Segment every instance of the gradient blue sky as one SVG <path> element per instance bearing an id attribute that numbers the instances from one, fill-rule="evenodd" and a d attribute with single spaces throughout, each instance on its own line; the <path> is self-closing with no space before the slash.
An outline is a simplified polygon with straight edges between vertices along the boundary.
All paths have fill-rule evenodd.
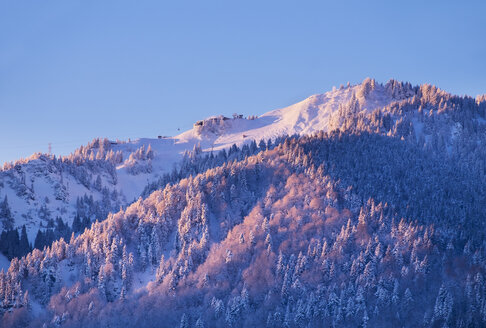
<path id="1" fill-rule="evenodd" d="M 431 83 L 453 93 L 475 96 L 486 92 L 486 1 L 167 1 L 44 0 L 40 1 L 0 0 L 0 163 L 27 156 L 37 151 L 46 152 L 49 141 L 55 154 L 66 154 L 97 136 L 122 139 L 177 134 L 177 129 L 186 130 L 198 119 L 217 114 L 258 114 L 294 103 L 312 94 L 325 92 L 348 81 L 356 83 L 369 76 L 383 82 L 391 78 L 418 83 Z"/>

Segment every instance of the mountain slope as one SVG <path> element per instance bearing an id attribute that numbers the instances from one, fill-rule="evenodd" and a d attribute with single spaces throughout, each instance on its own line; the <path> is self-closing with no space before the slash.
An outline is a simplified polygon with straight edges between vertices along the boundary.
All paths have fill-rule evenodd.
<path id="1" fill-rule="evenodd" d="M 391 81 L 384 86 L 367 79 L 363 84 L 311 97 L 296 105 L 250 119 L 215 117 L 196 123 L 193 129 L 174 138 L 144 139 L 126 143 L 98 139 L 62 160 L 40 155 L 7 168 L 3 172 L 7 187 L 28 197 L 36 191 L 37 179 L 59 182 L 60 188 L 79 184 L 90 195 L 71 203 L 58 199 L 74 212 L 102 221 L 53 243 L 50 247 L 13 260 L 7 273 L 0 274 L 0 299 L 3 325 L 81 327 L 86 326 L 186 327 L 190 325 L 218 327 L 266 326 L 270 327 L 391 326 L 481 326 L 485 324 L 484 275 L 486 271 L 484 237 L 486 190 L 486 131 L 484 98 L 456 97 L 427 84 L 419 87 Z M 253 142 L 257 138 L 273 138 L 272 142 Z M 280 134 L 298 134 L 287 138 L 274 138 Z M 129 199 L 143 193 L 144 197 L 133 202 Z M 33 176 L 34 188 L 26 187 Z M 176 171 L 167 167 L 177 162 Z"/>
<path id="2" fill-rule="evenodd" d="M 446 153 L 405 137 L 343 131 L 309 137 L 289 138 L 275 146 L 168 185 L 87 230 L 67 243 L 63 239 L 44 251 L 36 250 L 20 260 L 13 260 L 8 273 L 0 276 L 0 291 L 4 309 L 3 324 L 24 322 L 24 326 L 103 327 L 169 327 L 202 324 L 213 327 L 282 326 L 294 327 L 419 326 L 483 326 L 485 273 L 484 223 L 485 179 L 480 170 L 471 171 Z"/>
<path id="3" fill-rule="evenodd" d="M 393 102 L 412 97 L 416 91 L 411 85 L 399 83 L 392 81 L 385 85 L 377 84 L 374 80 L 366 79 L 363 83 L 355 86 L 350 86 L 318 95 L 314 95 L 298 103 L 285 108 L 274 110 L 249 120 L 242 119 L 238 120 L 229 120 L 221 125 L 219 120 L 215 123 L 207 120 L 203 121 L 204 124 L 199 130 L 197 126 L 193 129 L 175 137 L 177 143 L 192 143 L 200 141 L 203 148 L 216 150 L 226 148 L 233 144 L 240 145 L 248 140 L 273 139 L 279 135 L 310 134 L 319 131 L 327 131 L 330 127 L 333 113 L 337 112 L 340 106 L 344 106 L 354 99 L 358 102 L 359 110 L 364 110 L 370 112 L 375 109 L 385 107 Z"/>
<path id="4" fill-rule="evenodd" d="M 77 224 L 76 232 L 80 232 L 94 220 L 104 220 L 110 211 L 115 211 L 130 204 L 141 195 L 146 196 L 170 182 L 176 182 L 190 174 L 195 174 L 237 158 L 223 154 L 218 158 L 206 159 L 204 165 L 199 164 L 200 157 L 222 149 L 230 150 L 233 144 L 240 146 L 247 145 L 246 156 L 258 149 L 260 140 L 274 140 L 283 135 L 309 135 L 318 131 L 344 130 L 386 134 L 413 139 L 422 145 L 465 158 L 467 152 L 484 152 L 478 145 L 484 144 L 486 102 L 484 98 L 457 97 L 429 85 L 413 87 L 408 83 L 403 83 L 392 80 L 383 85 L 367 78 L 362 84 L 345 87 L 319 95 L 312 96 L 294 105 L 266 113 L 259 117 L 243 118 L 239 116 L 228 118 L 221 116 L 209 118 L 195 123 L 193 129 L 174 137 L 162 137 L 155 139 L 141 139 L 127 142 L 96 139 L 62 159 L 37 153 L 28 159 L 5 165 L 0 174 L 0 218 L 3 229 L 19 228 L 25 224 L 29 242 L 33 244 L 39 229 L 46 235 L 35 246 L 40 248 L 61 237 L 69 238 L 70 230 L 64 226 Z M 463 161 L 464 165 L 474 166 L 476 170 L 485 165 L 481 155 L 477 161 Z M 8 236 L 0 239 L 0 245 L 11 244 Z M 25 254 L 8 252 L 9 258 Z M 77 217 L 84 222 L 81 226 L 74 221 Z M 51 233 L 52 229 L 63 231 Z"/>
<path id="5" fill-rule="evenodd" d="M 196 123 L 193 129 L 174 137 L 163 137 L 156 139 L 143 139 L 127 142 L 110 142 L 97 139 L 64 158 L 56 159 L 52 156 L 37 154 L 27 159 L 4 165 L 4 169 L 0 173 L 0 197 L 3 201 L 6 195 L 11 215 L 2 219 L 3 229 L 16 228 L 26 225 L 29 239 L 32 244 L 39 228 L 49 226 L 49 220 L 59 217 L 70 226 L 77 214 L 88 216 L 90 220 L 104 219 L 108 211 L 118 209 L 120 205 L 125 206 L 139 197 L 147 184 L 160 178 L 164 173 L 171 172 L 174 166 L 182 160 L 184 153 L 198 147 L 206 152 L 227 149 L 234 144 L 240 146 L 254 141 L 273 139 L 283 135 L 306 134 L 337 127 L 338 123 L 332 120 L 341 107 L 352 101 L 356 101 L 357 110 L 371 111 L 388 105 L 393 102 L 413 96 L 417 91 L 409 85 L 391 81 L 384 86 L 368 79 L 359 85 L 352 86 L 310 97 L 301 102 L 286 108 L 275 110 L 258 117 L 247 118 L 237 117 L 230 119 L 220 116 L 207 119 Z M 93 197 L 86 211 L 79 211 L 79 198 Z M 110 204 L 99 205 L 107 200 L 107 192 L 111 198 Z"/>

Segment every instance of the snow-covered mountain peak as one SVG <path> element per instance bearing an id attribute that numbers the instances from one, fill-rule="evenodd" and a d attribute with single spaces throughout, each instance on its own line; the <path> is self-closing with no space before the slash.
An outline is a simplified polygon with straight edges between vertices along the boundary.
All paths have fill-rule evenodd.
<path id="1" fill-rule="evenodd" d="M 285 134 L 289 135 L 298 134 L 309 134 L 322 130 L 327 131 L 330 127 L 332 115 L 338 111 L 339 107 L 347 105 L 355 101 L 359 110 L 365 110 L 369 111 L 386 106 L 395 101 L 406 99 L 414 95 L 416 90 L 409 84 L 391 80 L 385 85 L 377 83 L 374 79 L 367 78 L 361 84 L 339 88 L 322 94 L 313 95 L 297 103 L 287 107 L 270 111 L 258 117 L 244 118 L 238 115 L 231 118 L 220 116 L 212 117 L 195 123 L 193 128 L 175 137 L 176 143 L 190 144 L 195 142 L 200 143 L 204 150 L 218 150 L 226 148 L 234 144 L 240 145 L 250 140 L 272 139 Z"/>
<path id="2" fill-rule="evenodd" d="M 367 78 L 364 82 L 309 97 L 296 104 L 269 112 L 258 117 L 214 116 L 194 123 L 193 128 L 175 137 L 144 138 L 126 142 L 98 138 L 63 157 L 40 154 L 4 166 L 0 173 L 0 268 L 10 267 L 7 272 L 0 272 L 0 326 L 34 327 L 129 326 L 153 326 L 157 320 L 169 326 L 199 327 L 256 326 L 318 327 L 322 322 L 340 325 L 386 327 L 406 316 L 412 325 L 444 326 L 485 325 L 484 315 L 473 309 L 484 309 L 484 274 L 485 188 L 486 98 L 458 97 L 430 85 L 413 86 L 392 80 L 383 85 Z M 346 304 L 343 314 L 335 305 Z"/>
<path id="3" fill-rule="evenodd" d="M 69 225 L 79 211 L 79 199 L 87 195 L 91 198 L 90 203 L 101 206 L 101 202 L 107 203 L 111 194 L 111 206 L 104 206 L 110 210 L 122 204 L 127 204 L 139 197 L 146 186 L 172 170 L 181 160 L 186 152 L 197 148 L 204 152 L 217 151 L 230 148 L 234 144 L 240 146 L 255 141 L 274 139 L 284 135 L 297 135 L 311 134 L 321 130 L 328 131 L 338 127 L 343 116 L 350 112 L 370 111 L 416 95 L 419 89 L 408 84 L 391 80 L 383 85 L 368 77 L 360 84 L 338 88 L 322 94 L 313 95 L 295 104 L 268 112 L 260 116 L 244 117 L 235 113 L 232 117 L 214 116 L 193 123 L 193 128 L 174 137 L 162 136 L 155 138 L 143 138 L 126 142 L 95 139 L 90 143 L 75 150 L 71 155 L 56 159 L 49 155 L 36 154 L 27 159 L 6 165 L 0 177 L 0 199 L 7 196 L 11 208 L 15 228 L 26 224 L 29 237 L 32 241 L 42 221 L 45 227 L 47 218 L 62 217 Z M 37 216 L 38 211 L 46 213 L 45 217 Z M 92 218 L 96 215 L 96 211 L 92 212 Z"/>

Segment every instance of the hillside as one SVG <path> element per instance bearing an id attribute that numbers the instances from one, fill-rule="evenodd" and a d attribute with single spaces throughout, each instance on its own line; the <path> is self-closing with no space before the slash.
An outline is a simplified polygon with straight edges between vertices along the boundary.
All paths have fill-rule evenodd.
<path id="1" fill-rule="evenodd" d="M 29 199 L 34 209 L 46 189 L 35 184 L 44 179 L 69 196 L 57 200 L 67 208 L 61 217 L 70 223 L 78 212 L 100 222 L 63 238 L 42 250 L 34 250 L 20 259 L 13 259 L 8 272 L 0 274 L 1 321 L 5 326 L 58 327 L 241 327 L 256 326 L 279 327 L 385 327 L 389 326 L 478 327 L 486 325 L 484 218 L 486 214 L 486 148 L 485 99 L 453 96 L 430 85 L 414 86 L 394 81 L 382 85 L 368 79 L 361 84 L 314 96 L 292 106 L 249 119 L 216 117 L 196 123 L 193 129 L 173 138 L 143 139 L 126 143 L 97 140 L 63 159 L 40 155 L 3 169 L 4 190 L 33 180 L 34 187 L 23 189 L 19 199 Z M 8 203 L 14 216 L 21 212 L 13 206 L 15 196 L 8 194 Z M 85 192 L 92 200 L 71 200 Z"/>
<path id="2" fill-rule="evenodd" d="M 196 122 L 194 128 L 175 137 L 145 138 L 128 142 L 97 139 L 87 145 L 75 150 L 72 155 L 59 158 L 44 154 L 35 154 L 29 158 L 12 163 L 6 163 L 0 174 L 0 199 L 5 200 L 6 195 L 11 217 L 2 218 L 3 229 L 20 228 L 26 224 L 29 241 L 33 244 L 39 228 L 49 226 L 48 220 L 60 217 L 69 227 L 77 214 L 88 217 L 91 221 L 104 219 L 109 211 L 125 206 L 137 199 L 148 184 L 171 172 L 183 158 L 184 153 L 200 147 L 203 152 L 217 151 L 230 148 L 234 143 L 238 146 L 255 141 L 274 139 L 282 135 L 307 134 L 336 128 L 341 124 L 337 121 L 340 110 L 351 102 L 356 106 L 355 111 L 370 111 L 416 95 L 417 89 L 410 85 L 391 81 L 384 86 L 367 78 L 362 84 L 348 87 L 309 97 L 303 101 L 288 107 L 272 111 L 257 117 L 244 118 L 237 116 L 230 118 L 219 116 Z M 79 199 L 93 197 L 89 204 L 84 204 L 85 210 L 79 210 Z M 109 197 L 111 204 L 106 204 Z"/>

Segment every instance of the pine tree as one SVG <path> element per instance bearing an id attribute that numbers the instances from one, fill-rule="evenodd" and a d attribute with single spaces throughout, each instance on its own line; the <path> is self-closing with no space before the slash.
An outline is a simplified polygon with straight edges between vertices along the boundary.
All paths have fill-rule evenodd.
<path id="1" fill-rule="evenodd" d="M 250 307 L 250 303 L 248 290 L 244 287 L 241 292 L 241 308 L 243 312 L 244 312 L 248 311 Z"/>
<path id="2" fill-rule="evenodd" d="M 291 318 L 290 307 L 288 303 L 287 305 L 284 317 L 283 327 L 288 328 L 292 327 L 291 326 Z"/>
<path id="3" fill-rule="evenodd" d="M 146 158 L 150 160 L 154 158 L 154 153 L 152 149 L 151 144 L 149 144 L 148 148 L 147 146 L 146 154 Z"/>
<path id="4" fill-rule="evenodd" d="M 77 233 L 82 231 L 83 227 L 79 214 L 76 214 L 73 220 L 72 227 L 73 232 Z"/>
<path id="5" fill-rule="evenodd" d="M 195 327 L 196 328 L 205 328 L 205 325 L 203 319 L 200 317 L 199 317 L 196 322 Z"/>
<path id="6" fill-rule="evenodd" d="M 269 313 L 267 317 L 266 326 L 268 328 L 273 328 L 274 326 L 274 322 L 272 313 Z"/>
<path id="7" fill-rule="evenodd" d="M 368 314 L 366 308 L 365 308 L 363 313 L 362 324 L 362 328 L 367 328 L 369 319 Z"/>
<path id="8" fill-rule="evenodd" d="M 122 286 L 120 293 L 120 294 L 119 298 L 122 302 L 126 300 L 126 290 L 125 286 Z"/>
<path id="9" fill-rule="evenodd" d="M 404 310 L 408 312 L 411 308 L 413 304 L 413 299 L 412 294 L 409 288 L 407 288 L 404 293 Z"/>
<path id="10" fill-rule="evenodd" d="M 96 180 L 94 184 L 94 189 L 98 191 L 101 191 L 102 187 L 101 177 L 102 176 L 98 175 Z"/>
<path id="11" fill-rule="evenodd" d="M 226 252 L 225 262 L 228 264 L 231 263 L 233 256 L 233 254 L 231 250 L 227 249 Z"/>
<path id="12" fill-rule="evenodd" d="M 303 328 L 305 327 L 305 309 L 303 301 L 300 298 L 297 303 L 297 309 L 295 313 L 294 320 L 296 327 Z"/>
<path id="13" fill-rule="evenodd" d="M 25 225 L 22 226 L 19 247 L 19 255 L 21 256 L 26 255 L 29 251 L 30 253 L 31 249 L 28 239 Z"/>
<path id="14" fill-rule="evenodd" d="M 399 284 L 397 279 L 394 280 L 394 285 L 391 299 L 393 304 L 396 305 L 399 303 Z"/>
<path id="15" fill-rule="evenodd" d="M 0 203 L 0 223 L 2 223 L 2 226 L 4 230 L 8 230 L 13 229 L 13 225 L 14 223 L 10 207 L 8 201 L 7 195 L 5 195 L 3 202 Z"/>
<path id="16" fill-rule="evenodd" d="M 106 285 L 106 278 L 105 274 L 104 269 L 102 266 L 99 271 L 98 278 L 98 282 L 97 287 L 100 294 L 102 298 L 105 298 L 107 294 Z"/>
<path id="17" fill-rule="evenodd" d="M 256 244 L 256 239 L 255 235 L 253 231 L 250 231 L 249 238 L 249 240 L 252 247 L 253 245 L 253 248 Z"/>
<path id="18" fill-rule="evenodd" d="M 282 251 L 279 251 L 279 255 L 278 257 L 276 269 L 276 273 L 277 277 L 282 275 L 284 271 L 285 260 Z"/>
<path id="19" fill-rule="evenodd" d="M 444 284 L 442 284 L 435 302 L 433 318 L 435 320 L 444 320 L 444 323 L 448 321 L 452 312 L 453 300 L 452 296 Z"/>

